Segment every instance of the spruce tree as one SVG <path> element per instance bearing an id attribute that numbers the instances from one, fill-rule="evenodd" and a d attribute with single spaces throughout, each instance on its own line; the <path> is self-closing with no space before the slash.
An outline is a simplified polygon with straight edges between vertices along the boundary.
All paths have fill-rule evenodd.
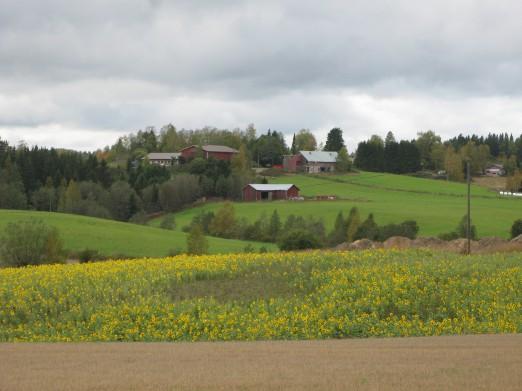
<path id="1" fill-rule="evenodd" d="M 340 244 L 346 241 L 347 231 L 347 227 L 345 219 L 344 221 L 343 213 L 339 212 L 337 216 L 335 221 L 333 230 L 329 236 L 329 245 L 334 246 Z"/>
<path id="2" fill-rule="evenodd" d="M 270 221 L 269 230 L 269 234 L 272 241 L 276 241 L 277 238 L 281 231 L 282 225 L 279 215 L 276 209 L 273 211 Z"/>
<path id="3" fill-rule="evenodd" d="M 346 224 L 347 228 L 346 233 L 346 239 L 349 243 L 354 241 L 355 240 L 355 236 L 361 224 L 359 211 L 356 207 L 352 207 L 349 214 Z"/>
<path id="4" fill-rule="evenodd" d="M 339 128 L 332 128 L 328 134 L 326 143 L 324 149 L 326 151 L 330 151 L 337 152 L 341 150 L 341 148 L 345 147 L 345 146 L 342 134 L 342 130 Z"/>

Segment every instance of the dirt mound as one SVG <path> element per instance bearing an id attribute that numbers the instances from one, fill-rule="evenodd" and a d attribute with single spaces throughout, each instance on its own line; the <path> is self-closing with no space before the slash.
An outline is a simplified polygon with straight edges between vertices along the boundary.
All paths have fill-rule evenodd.
<path id="1" fill-rule="evenodd" d="M 434 237 L 419 237 L 412 241 L 411 246 L 414 248 L 424 248 L 439 249 L 444 248 L 447 244 L 447 242 L 446 242 L 441 239 Z"/>
<path id="2" fill-rule="evenodd" d="M 350 243 L 346 242 L 344 242 L 334 247 L 335 250 L 338 251 L 346 251 L 350 250 Z"/>
<path id="3" fill-rule="evenodd" d="M 496 237 L 484 237 L 479 240 L 478 243 L 479 248 L 482 249 L 492 248 L 494 247 L 503 246 L 509 242 L 507 240 Z"/>
<path id="4" fill-rule="evenodd" d="M 383 247 L 387 249 L 390 248 L 394 248 L 403 249 L 410 248 L 412 244 L 412 240 L 406 237 L 398 236 L 394 236 L 389 238 L 383 243 Z"/>
<path id="5" fill-rule="evenodd" d="M 445 248 L 446 249 L 450 251 L 455 252 L 462 254 L 468 253 L 467 252 L 467 239 L 461 238 L 448 242 Z M 471 241 L 470 249 L 471 247 L 471 252 L 475 252 L 479 249 L 478 242 L 475 241 Z"/>
<path id="6" fill-rule="evenodd" d="M 370 241 L 372 240 L 363 239 L 350 243 L 344 242 L 334 248 L 339 251 L 348 251 L 381 248 L 389 249 L 394 248 L 398 249 L 419 248 L 426 248 L 434 250 L 448 251 L 463 254 L 467 253 L 467 239 L 461 238 L 451 241 L 446 241 L 433 237 L 421 237 L 414 240 L 404 237 L 396 236 L 388 239 L 383 243 Z M 521 235 L 510 241 L 495 237 L 487 237 L 483 238 L 478 241 L 471 241 L 471 253 L 488 253 L 522 251 L 522 235 Z"/>
<path id="7" fill-rule="evenodd" d="M 371 249 L 376 248 L 376 243 L 368 239 L 360 239 L 349 244 L 347 249 L 350 250 L 358 250 Z"/>
<path id="8" fill-rule="evenodd" d="M 519 235 L 511 240 L 511 243 L 518 243 L 522 244 L 522 234 Z"/>

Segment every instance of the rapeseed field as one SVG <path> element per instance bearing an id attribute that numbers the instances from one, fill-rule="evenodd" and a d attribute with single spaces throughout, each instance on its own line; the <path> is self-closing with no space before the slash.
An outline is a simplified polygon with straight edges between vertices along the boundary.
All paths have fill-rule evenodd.
<path id="1" fill-rule="evenodd" d="M 309 339 L 386 336 L 419 336 L 426 335 L 522 332 L 522 257 L 518 254 L 481 255 L 469 257 L 423 250 L 372 250 L 359 252 L 316 252 L 192 256 L 68 265 L 50 265 L 17 269 L 0 269 L 0 341 L 199 341 Z"/>

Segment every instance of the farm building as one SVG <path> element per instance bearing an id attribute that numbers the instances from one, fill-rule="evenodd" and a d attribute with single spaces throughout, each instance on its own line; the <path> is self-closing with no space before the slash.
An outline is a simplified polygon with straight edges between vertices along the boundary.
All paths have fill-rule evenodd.
<path id="1" fill-rule="evenodd" d="M 195 145 L 193 145 L 180 150 L 181 155 L 185 160 L 189 160 L 197 156 L 198 152 L 201 151 L 202 155 L 205 159 L 213 158 L 219 160 L 225 160 L 230 161 L 234 155 L 238 153 L 238 150 L 231 148 L 227 146 L 217 145 L 204 145 L 200 147 Z"/>
<path id="2" fill-rule="evenodd" d="M 337 152 L 323 151 L 299 151 L 299 153 L 295 155 L 288 155 L 284 156 L 283 165 L 284 170 L 290 172 L 320 173 L 327 172 L 334 172 L 338 153 Z"/>
<path id="3" fill-rule="evenodd" d="M 485 174 L 489 176 L 501 176 L 505 174 L 504 168 L 503 165 L 499 164 L 493 164 L 485 170 Z"/>
<path id="4" fill-rule="evenodd" d="M 151 165 L 152 164 L 160 166 L 165 166 L 167 167 L 177 163 L 181 154 L 179 153 L 150 153 L 146 156 Z"/>
<path id="5" fill-rule="evenodd" d="M 243 201 L 278 200 L 284 200 L 300 196 L 299 195 L 299 188 L 292 184 L 247 184 L 243 189 Z"/>

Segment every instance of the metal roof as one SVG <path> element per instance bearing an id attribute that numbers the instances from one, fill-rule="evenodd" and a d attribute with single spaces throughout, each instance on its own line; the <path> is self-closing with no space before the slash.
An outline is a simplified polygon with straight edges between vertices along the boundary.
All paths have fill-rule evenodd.
<path id="1" fill-rule="evenodd" d="M 287 190 L 296 185 L 290 184 L 249 184 L 246 186 L 250 186 L 253 188 L 258 191 L 287 191 Z"/>
<path id="2" fill-rule="evenodd" d="M 239 151 L 230 147 L 221 145 L 203 145 L 200 148 L 204 151 L 209 152 L 213 152 L 232 153 L 238 153 Z M 199 148 L 199 146 L 197 145 L 193 145 L 186 147 L 181 150 L 182 151 L 192 148 Z"/>
<path id="3" fill-rule="evenodd" d="M 219 145 L 203 145 L 202 148 L 204 151 L 211 152 L 217 152 L 234 153 L 238 153 L 238 150 L 231 148 L 227 146 Z"/>
<path id="4" fill-rule="evenodd" d="M 337 158 L 338 154 L 337 152 L 323 151 L 299 151 L 300 154 L 309 162 L 335 163 Z"/>
<path id="5" fill-rule="evenodd" d="M 149 153 L 148 155 L 148 159 L 151 160 L 165 160 L 178 159 L 181 154 L 176 152 L 174 153 Z"/>

